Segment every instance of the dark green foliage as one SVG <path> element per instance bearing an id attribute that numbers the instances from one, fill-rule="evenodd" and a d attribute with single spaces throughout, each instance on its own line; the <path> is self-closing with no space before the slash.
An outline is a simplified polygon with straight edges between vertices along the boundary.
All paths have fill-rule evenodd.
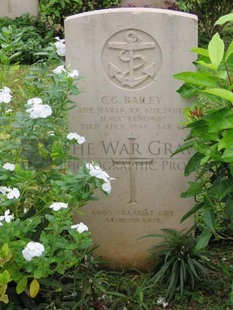
<path id="1" fill-rule="evenodd" d="M 188 121 L 186 127 L 191 130 L 183 146 L 175 152 L 176 154 L 191 147 L 195 153 L 188 163 L 185 170 L 185 174 L 188 175 L 192 172 L 196 172 L 196 180 L 189 183 L 190 187 L 181 195 L 184 197 L 196 196 L 196 205 L 181 219 L 184 220 L 201 209 L 203 220 L 203 228 L 196 246 L 197 251 L 207 246 L 212 235 L 218 238 L 233 240 L 232 234 L 233 228 L 233 148 L 232 144 L 233 138 L 233 95 L 232 91 L 233 87 L 233 41 L 225 43 L 220 37 L 217 32 L 211 39 L 207 49 L 199 48 L 193 50 L 200 56 L 196 62 L 197 72 L 185 72 L 174 75 L 176 78 L 185 82 L 178 91 L 184 98 L 190 97 L 196 94 L 197 102 L 191 107 L 187 108 L 186 115 Z M 217 26 L 224 27 L 226 24 L 232 26 L 233 18 L 233 12 L 219 18 L 215 24 Z M 218 231 L 216 216 L 220 208 L 225 216 L 225 221 L 221 223 L 225 230 Z M 233 305 L 233 281 L 231 285 L 230 301 Z M 226 235 L 226 230 L 231 234 Z"/>
<path id="2" fill-rule="evenodd" d="M 9 18 L 5 17 L 0 19 L 0 63 L 5 64 L 14 63 L 18 62 L 22 64 L 30 64 L 34 63 L 42 57 L 35 54 L 39 52 L 49 44 L 49 42 L 54 41 L 55 32 L 52 29 L 48 31 L 43 23 L 37 20 L 33 17 L 26 14 L 21 15 L 23 16 L 17 18 L 13 20 Z"/>
<path id="3" fill-rule="evenodd" d="M 207 46 L 208 42 L 213 35 L 215 31 L 214 24 L 217 19 L 221 16 L 232 12 L 233 8 L 233 1 L 229 0 L 220 0 L 222 1 L 216 0 L 176 0 L 177 4 L 176 10 L 179 10 L 197 15 L 199 20 L 199 42 L 201 46 Z M 228 28 L 224 30 L 223 34 L 226 39 L 226 41 L 230 40 L 230 36 L 232 36 L 232 29 Z"/>
<path id="4" fill-rule="evenodd" d="M 186 109 L 187 126 L 190 132 L 184 144 L 176 151 L 174 155 L 186 149 L 193 148 L 194 154 L 187 164 L 185 171 L 185 176 L 196 171 L 196 181 L 189 183 L 190 188 L 182 194 L 182 197 L 196 197 L 196 205 L 184 216 L 182 220 L 197 212 L 200 209 L 202 213 L 204 224 L 204 229 L 200 236 L 197 247 L 201 248 L 206 246 L 212 234 L 219 238 L 219 228 L 216 219 L 216 211 L 222 210 L 222 216 L 225 220 L 220 224 L 229 230 L 233 228 L 232 202 L 233 198 L 233 149 L 232 145 L 233 133 L 233 112 L 232 108 L 233 100 L 233 95 L 232 91 L 233 83 L 233 42 L 228 46 L 220 37 L 217 32 L 209 42 L 207 49 L 201 48 L 194 49 L 193 51 L 199 54 L 199 58 L 196 62 L 197 72 L 183 72 L 175 75 L 176 78 L 185 82 L 178 91 L 185 98 L 197 95 L 197 102 L 192 106 Z M 215 24 L 221 26 L 228 22 L 232 25 L 233 17 L 233 12 L 219 19 Z M 230 238 L 222 234 L 221 238 Z"/>
<path id="5" fill-rule="evenodd" d="M 50 28 L 55 30 L 58 34 L 63 35 L 64 29 L 64 19 L 68 16 L 89 11 L 110 8 L 119 6 L 120 0 L 106 0 L 102 1 L 94 0 L 40 0 L 39 4 L 40 8 L 40 19 Z"/>

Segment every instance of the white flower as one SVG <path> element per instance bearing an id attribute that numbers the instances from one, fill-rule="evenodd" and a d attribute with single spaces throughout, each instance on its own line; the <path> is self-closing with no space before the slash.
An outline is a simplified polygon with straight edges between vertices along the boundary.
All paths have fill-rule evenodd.
<path id="1" fill-rule="evenodd" d="M 159 297 L 157 301 L 158 306 L 159 305 L 162 305 L 165 299 L 163 297 Z"/>
<path id="2" fill-rule="evenodd" d="M 13 110 L 11 109 L 6 109 L 5 112 L 7 114 L 13 112 Z"/>
<path id="3" fill-rule="evenodd" d="M 54 203 L 49 207 L 55 211 L 59 211 L 57 210 L 68 208 L 68 204 L 61 202 L 56 202 L 58 203 Z"/>
<path id="4" fill-rule="evenodd" d="M 159 305 L 162 305 L 164 309 L 165 308 L 168 306 L 168 302 L 166 302 L 166 299 L 162 297 L 159 297 L 157 301 L 158 306 Z"/>
<path id="5" fill-rule="evenodd" d="M 89 171 L 89 173 L 90 175 L 103 180 L 106 182 L 109 182 L 110 180 L 114 180 L 114 178 L 111 178 L 108 174 L 108 173 L 102 170 L 99 166 L 91 164 L 92 163 L 88 163 L 87 162 L 86 167 Z"/>
<path id="6" fill-rule="evenodd" d="M 3 93 L 11 93 L 11 92 L 10 88 L 9 88 L 5 86 L 2 90 Z"/>
<path id="7" fill-rule="evenodd" d="M 36 98 L 32 98 L 27 101 L 27 104 L 30 105 L 37 105 L 38 103 L 38 105 L 42 104 L 42 99 L 40 98 L 34 97 Z"/>
<path id="8" fill-rule="evenodd" d="M 56 37 L 57 42 L 56 40 L 55 44 L 56 50 L 58 55 L 61 56 L 65 56 L 65 40 L 63 39 L 58 38 L 60 37 Z"/>
<path id="9" fill-rule="evenodd" d="M 83 223 L 81 222 L 80 224 L 72 225 L 71 227 L 72 229 L 76 229 L 79 233 L 83 233 L 84 231 L 88 231 L 88 227 Z"/>
<path id="10" fill-rule="evenodd" d="M 86 165 L 85 165 L 88 170 L 89 170 L 89 174 L 92 176 L 96 177 L 98 175 L 102 172 L 102 170 L 99 166 L 91 164 L 92 163 L 86 163 Z"/>
<path id="11" fill-rule="evenodd" d="M 111 192 L 111 185 L 110 181 L 103 183 L 102 186 L 103 191 L 107 192 L 109 195 Z"/>
<path id="12" fill-rule="evenodd" d="M 15 169 L 15 165 L 10 163 L 6 163 L 3 165 L 3 169 L 11 171 L 14 171 Z"/>
<path id="13" fill-rule="evenodd" d="M 72 78 L 79 77 L 79 71 L 75 69 L 76 70 L 74 70 L 70 72 L 68 72 L 68 76 Z"/>
<path id="14" fill-rule="evenodd" d="M 55 135 L 54 131 L 49 131 L 48 133 L 50 136 L 54 136 Z"/>
<path id="15" fill-rule="evenodd" d="M 32 108 L 27 109 L 26 112 L 30 113 L 30 117 L 33 119 L 42 118 L 47 118 L 47 117 L 52 115 L 52 110 L 50 106 L 48 105 L 38 104 L 34 104 L 32 107 Z"/>
<path id="16" fill-rule="evenodd" d="M 28 105 L 32 106 L 25 111 L 29 113 L 30 113 L 30 117 L 33 119 L 42 118 L 46 118 L 52 114 L 52 110 L 50 106 L 45 104 L 46 105 L 42 104 L 42 99 L 40 98 L 35 97 L 28 100 L 27 103 Z"/>
<path id="17" fill-rule="evenodd" d="M 2 186 L 4 187 L 0 187 L 0 192 L 4 195 L 6 195 L 8 199 L 12 199 L 16 198 L 16 199 L 20 197 L 20 193 L 18 189 L 14 187 L 13 189 L 9 188 Z"/>
<path id="18" fill-rule="evenodd" d="M 66 68 L 65 70 L 64 65 L 61 65 L 57 67 L 53 70 L 53 73 L 58 75 L 64 73 L 62 72 L 66 72 Z"/>
<path id="19" fill-rule="evenodd" d="M 4 195 L 6 195 L 7 191 L 8 193 L 8 188 L 4 186 L 0 186 L 0 192 Z"/>
<path id="20" fill-rule="evenodd" d="M 20 197 L 20 193 L 18 189 L 14 187 L 13 189 L 9 188 L 8 190 L 10 191 L 7 193 L 7 198 L 10 199 L 14 199 L 14 198 L 18 199 Z"/>
<path id="21" fill-rule="evenodd" d="M 75 132 L 73 132 L 68 134 L 67 135 L 67 139 L 69 140 L 73 140 L 73 139 L 77 141 L 78 144 L 83 144 L 85 141 L 85 137 L 81 136 Z"/>
<path id="22" fill-rule="evenodd" d="M 101 171 L 99 171 L 99 172 L 96 176 L 96 178 L 102 179 L 103 181 L 108 182 L 110 180 L 110 176 L 104 171 L 101 169 Z"/>
<path id="23" fill-rule="evenodd" d="M 105 182 L 102 185 L 103 192 L 104 191 L 108 193 L 108 194 L 111 193 L 111 185 L 110 181 L 115 179 L 109 176 L 107 172 L 103 171 L 99 166 L 91 164 L 92 163 L 88 163 L 87 162 L 86 167 L 89 171 L 89 173 L 90 175 L 95 177 L 99 179 L 101 179 Z"/>
<path id="24" fill-rule="evenodd" d="M 11 100 L 11 91 L 8 87 L 4 87 L 4 88 L 0 90 L 0 103 L 9 103 Z"/>
<path id="25" fill-rule="evenodd" d="M 6 210 L 3 216 L 0 216 L 0 222 L 4 220 L 5 222 L 10 223 L 13 218 L 14 220 L 14 215 L 10 215 L 10 210 L 8 210 L 10 209 Z"/>
<path id="26" fill-rule="evenodd" d="M 42 244 L 38 242 L 30 241 L 22 251 L 22 254 L 25 260 L 30 261 L 31 261 L 33 257 L 40 257 L 44 251 L 45 250 L 43 244 Z"/>

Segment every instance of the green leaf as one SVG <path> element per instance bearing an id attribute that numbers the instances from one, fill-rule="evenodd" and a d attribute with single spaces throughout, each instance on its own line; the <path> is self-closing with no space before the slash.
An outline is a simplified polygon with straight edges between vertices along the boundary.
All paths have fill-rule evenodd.
<path id="1" fill-rule="evenodd" d="M 232 163 L 233 161 L 233 145 L 230 145 L 232 146 L 226 148 L 222 155 L 222 161 L 228 163 Z"/>
<path id="2" fill-rule="evenodd" d="M 154 245 L 148 248 L 147 251 L 155 250 L 157 248 L 164 247 L 168 245 L 167 242 L 159 242 Z"/>
<path id="3" fill-rule="evenodd" d="M 35 279 L 34 278 L 30 285 L 29 292 L 31 298 L 35 298 L 37 295 L 40 289 L 40 287 L 39 282 Z"/>
<path id="4" fill-rule="evenodd" d="M 233 41 L 232 41 L 227 50 L 225 57 L 225 61 L 227 61 L 229 57 L 233 54 Z"/>
<path id="5" fill-rule="evenodd" d="M 216 71 L 223 59 L 224 53 L 224 43 L 222 39 L 220 37 L 218 33 L 216 33 L 212 38 L 208 46 L 208 51 L 210 59 L 215 69 Z"/>
<path id="6" fill-rule="evenodd" d="M 228 148 L 232 146 L 233 136 L 233 129 L 228 129 L 228 130 L 224 132 L 223 138 L 219 141 L 218 146 L 218 150 L 225 149 L 223 148 Z"/>
<path id="7" fill-rule="evenodd" d="M 34 277 L 37 279 L 39 279 L 43 277 L 44 275 L 44 270 L 42 269 L 37 269 L 34 273 Z"/>
<path id="8" fill-rule="evenodd" d="M 222 25 L 226 23 L 226 22 L 233 21 L 233 13 L 229 13 L 229 14 L 222 16 L 215 22 L 215 25 Z"/>
<path id="9" fill-rule="evenodd" d="M 216 230 L 215 229 L 215 216 L 214 212 L 212 208 L 203 208 L 202 210 L 204 218 L 204 221 L 207 227 L 212 231 Z"/>
<path id="10" fill-rule="evenodd" d="M 182 145 L 177 148 L 176 151 L 170 156 L 172 157 L 179 153 L 180 153 L 193 147 L 194 142 L 193 141 L 190 141 L 186 142 Z"/>
<path id="11" fill-rule="evenodd" d="M 198 211 L 198 210 L 204 206 L 204 203 L 202 202 L 197 204 L 192 208 L 181 218 L 181 222 L 182 222 Z"/>
<path id="12" fill-rule="evenodd" d="M 181 260 L 180 269 L 180 296 L 184 295 L 183 294 L 183 291 L 185 279 L 185 271 L 183 263 L 182 265 L 183 260 Z"/>
<path id="13" fill-rule="evenodd" d="M 209 113 L 207 117 L 205 118 L 209 120 L 209 132 L 218 132 L 224 129 L 226 129 L 233 128 L 233 111 L 228 109 L 229 108 L 222 108 L 224 109 L 220 109 L 212 113 Z"/>
<path id="14" fill-rule="evenodd" d="M 202 143 L 202 141 L 200 140 L 194 143 L 194 149 L 195 151 L 200 153 L 206 156 L 204 157 L 203 157 L 200 163 L 202 165 L 207 162 L 210 157 L 217 159 L 221 158 L 221 157 L 217 151 L 216 153 L 217 147 L 217 143 L 210 145 L 206 143 Z"/>
<path id="15" fill-rule="evenodd" d="M 161 230 L 169 235 L 175 236 L 173 235 L 178 236 L 179 236 L 179 232 L 177 230 L 170 228 L 165 228 L 161 229 Z"/>
<path id="16" fill-rule="evenodd" d="M 229 165 L 231 176 L 233 176 L 233 163 L 230 163 Z"/>
<path id="17" fill-rule="evenodd" d="M 196 48 L 192 49 L 192 52 L 194 52 L 200 55 L 207 57 L 209 57 L 209 54 L 207 49 L 201 48 Z"/>
<path id="18" fill-rule="evenodd" d="M 125 298 L 128 297 L 124 294 L 113 291 L 108 291 L 108 294 L 114 296 L 119 297 L 123 298 L 121 297 Z"/>
<path id="19" fill-rule="evenodd" d="M 230 294 L 230 301 L 233 305 L 233 288 L 232 291 Z"/>
<path id="20" fill-rule="evenodd" d="M 186 262 L 186 267 L 188 275 L 189 275 L 188 279 L 190 284 L 191 284 L 191 288 L 193 289 L 195 284 L 195 282 L 193 274 L 190 269 L 188 264 Z"/>
<path id="21" fill-rule="evenodd" d="M 144 235 L 138 238 L 139 241 L 139 239 L 148 238 L 164 238 L 165 235 L 159 234 L 146 234 L 148 235 Z"/>
<path id="22" fill-rule="evenodd" d="M 201 159 L 205 156 L 204 155 L 199 153 L 195 153 L 190 159 L 186 165 L 184 173 L 186 177 L 187 176 L 192 172 L 196 171 L 200 166 Z"/>
<path id="23" fill-rule="evenodd" d="M 184 82 L 199 86 L 213 88 L 218 86 L 216 79 L 210 77 L 203 73 L 199 72 L 183 72 L 181 73 L 176 74 L 173 76 L 177 79 L 185 81 Z"/>
<path id="24" fill-rule="evenodd" d="M 200 180 L 199 180 L 195 182 L 189 182 L 190 187 L 189 188 L 189 189 L 182 193 L 181 196 L 183 198 L 191 197 L 201 193 L 204 191 L 203 186 L 204 183 Z"/>
<path id="25" fill-rule="evenodd" d="M 8 295 L 7 295 L 3 293 L 3 294 L 0 295 L 0 301 L 6 304 L 10 303 L 9 302 L 9 298 Z"/>
<path id="26" fill-rule="evenodd" d="M 206 62 L 202 60 L 199 60 L 195 62 L 201 66 L 214 70 L 215 68 L 215 66 L 211 63 L 206 63 Z"/>
<path id="27" fill-rule="evenodd" d="M 45 217 L 49 222 L 53 223 L 56 219 L 53 215 L 47 214 L 46 213 Z"/>
<path id="28" fill-rule="evenodd" d="M 187 261 L 190 268 L 194 276 L 199 279 L 199 277 L 196 271 L 195 267 L 193 263 L 193 260 L 190 258 L 188 258 Z"/>
<path id="29" fill-rule="evenodd" d="M 188 98 L 192 96 L 197 94 L 197 90 L 198 91 L 196 87 L 187 83 L 184 83 L 177 91 L 180 95 L 180 96 L 184 98 Z"/>
<path id="30" fill-rule="evenodd" d="M 230 91 L 226 89 L 216 88 L 213 88 L 209 89 L 203 90 L 203 92 L 211 94 L 222 98 L 230 101 L 233 102 L 233 93 Z"/>
<path id="31" fill-rule="evenodd" d="M 233 224 L 233 206 L 231 198 L 230 200 L 229 198 L 226 202 L 226 204 L 225 209 L 226 207 L 225 213 L 228 219 L 230 219 L 231 224 Z"/>
<path id="32" fill-rule="evenodd" d="M 206 275 L 207 273 L 207 271 L 205 267 L 197 260 L 193 259 L 193 263 L 196 267 L 197 272 L 202 273 L 202 275 Z"/>
<path id="33" fill-rule="evenodd" d="M 173 265 L 173 267 L 170 274 L 169 281 L 169 285 L 166 291 L 165 298 L 171 299 L 171 298 L 174 294 L 176 290 L 178 285 L 179 273 L 178 266 L 179 268 L 179 263 L 177 260 Z"/>
<path id="34" fill-rule="evenodd" d="M 212 235 L 212 234 L 209 230 L 205 229 L 204 229 L 201 234 L 198 238 L 199 239 L 195 247 L 195 251 L 196 250 L 198 251 L 203 249 L 207 246 Z"/>
<path id="35" fill-rule="evenodd" d="M 221 180 L 217 181 L 219 182 L 214 183 L 214 185 L 210 188 L 209 193 L 209 194 L 212 198 L 216 198 L 220 200 L 224 199 L 227 195 L 233 192 L 233 178 L 228 178 L 228 179 L 223 181 Z"/>
<path id="36" fill-rule="evenodd" d="M 25 277 L 26 278 L 22 278 L 17 284 L 16 289 L 17 294 L 20 294 L 26 290 L 27 286 L 28 279 Z"/>
<path id="37" fill-rule="evenodd" d="M 9 281 L 10 283 L 11 277 L 10 279 L 10 275 L 8 271 L 9 270 L 5 270 L 1 273 L 0 274 L 0 285 L 6 285 Z"/>
<path id="38" fill-rule="evenodd" d="M 190 133 L 190 137 L 194 138 L 196 137 L 200 140 L 198 141 L 204 142 L 215 141 L 219 141 L 219 137 L 217 133 L 211 133 L 208 131 L 208 127 L 207 123 L 202 125 L 200 122 L 200 125 L 192 128 Z"/>
<path id="39" fill-rule="evenodd" d="M 206 120 L 202 119 L 200 120 L 194 121 L 188 124 L 186 127 L 187 128 L 197 127 L 204 126 L 207 124 Z"/>
<path id="40" fill-rule="evenodd" d="M 11 252 L 8 244 L 6 243 L 4 243 L 1 249 L 1 255 L 4 256 L 0 258 L 6 258 L 7 256 L 11 256 Z"/>

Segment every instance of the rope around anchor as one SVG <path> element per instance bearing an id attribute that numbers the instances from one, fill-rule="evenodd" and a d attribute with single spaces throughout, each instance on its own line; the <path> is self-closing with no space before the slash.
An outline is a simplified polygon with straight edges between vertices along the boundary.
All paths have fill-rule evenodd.
<path id="1" fill-rule="evenodd" d="M 143 67 L 145 63 L 145 59 L 143 55 L 133 55 L 133 60 L 140 59 L 141 61 L 141 63 L 137 64 L 133 67 L 135 71 L 136 70 L 139 69 Z M 119 54 L 119 59 L 123 62 L 130 62 L 130 58 L 129 57 L 125 57 L 122 55 L 126 52 L 129 52 L 126 50 L 121 50 Z M 128 68 L 127 70 L 125 70 L 123 74 L 122 75 L 122 76 L 126 76 L 130 71 Z"/>

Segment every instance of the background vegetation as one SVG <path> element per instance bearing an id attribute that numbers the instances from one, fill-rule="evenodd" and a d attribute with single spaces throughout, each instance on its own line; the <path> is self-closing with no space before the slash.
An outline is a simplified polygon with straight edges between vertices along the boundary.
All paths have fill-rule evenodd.
<path id="1" fill-rule="evenodd" d="M 79 13 L 95 10 L 119 7 L 121 0 L 108 0 L 102 1 L 92 0 L 39 0 L 39 18 L 36 19 L 26 14 L 13 20 L 9 18 L 0 18 L 0 27 L 1 31 L 0 36 L 0 60 L 3 64 L 10 60 L 10 63 L 32 64 L 46 56 L 46 49 L 51 41 L 53 43 L 55 36 L 64 37 L 64 19 L 68 16 Z M 214 23 L 219 17 L 232 11 L 233 9 L 233 1 L 225 0 L 220 1 L 216 0 L 177 0 L 177 4 L 170 7 L 171 10 L 177 10 L 195 14 L 199 17 L 199 45 L 205 47 L 216 29 L 214 27 Z M 223 27 L 219 26 L 219 30 L 224 38 L 226 43 L 230 41 L 233 31 L 231 26 Z"/>

